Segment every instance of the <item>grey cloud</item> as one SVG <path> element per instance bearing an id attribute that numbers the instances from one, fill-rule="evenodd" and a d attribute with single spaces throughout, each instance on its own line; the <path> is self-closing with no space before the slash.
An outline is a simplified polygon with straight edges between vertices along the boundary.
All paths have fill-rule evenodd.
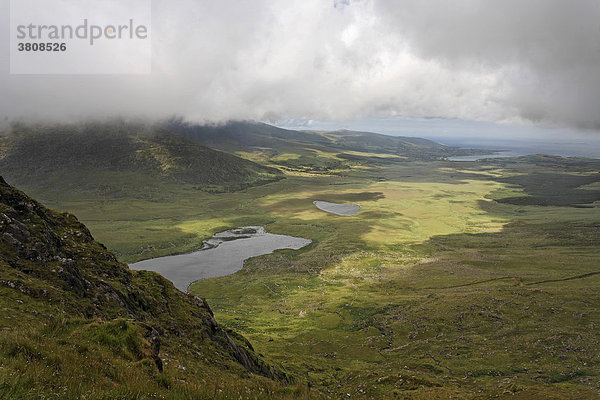
<path id="1" fill-rule="evenodd" d="M 398 1 L 388 0 L 339 1 L 307 0 L 284 1 L 266 0 L 175 1 L 153 0 L 153 73 L 146 76 L 9 76 L 7 54 L 2 54 L 0 114 L 11 117 L 30 116 L 65 118 L 112 115 L 126 115 L 160 117 L 177 114 L 196 121 L 220 121 L 230 119 L 276 120 L 285 118 L 338 120 L 362 117 L 415 116 L 433 116 L 494 121 L 513 121 L 524 120 L 600 128 L 600 12 L 598 1 L 516 0 L 489 1 L 461 0 Z M 1 21 L 3 37 L 8 37 L 8 20 L 7 16 Z M 1 0 L 2 15 L 7 15 L 7 0 Z"/>
<path id="2" fill-rule="evenodd" d="M 377 3 L 377 12 L 384 17 L 387 24 L 406 40 L 420 57 L 440 60 L 455 69 L 468 69 L 481 66 L 500 75 L 504 81 L 504 90 L 494 94 L 492 100 L 501 104 L 507 111 L 535 122 L 561 122 L 587 127 L 600 127 L 600 2 L 593 0 L 562 1 L 558 0 L 514 0 L 492 1 L 459 0 L 450 2 L 438 0 L 399 2 L 381 0 Z"/>

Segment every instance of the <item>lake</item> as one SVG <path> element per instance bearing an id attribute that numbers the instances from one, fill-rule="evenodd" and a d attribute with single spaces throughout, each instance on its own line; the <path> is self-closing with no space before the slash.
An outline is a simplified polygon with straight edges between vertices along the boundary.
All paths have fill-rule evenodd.
<path id="1" fill-rule="evenodd" d="M 242 269 L 244 260 L 257 256 L 271 253 L 276 250 L 283 249 L 292 249 L 297 250 L 310 244 L 312 240 L 291 236 L 274 234 L 266 232 L 265 228 L 260 226 L 247 226 L 221 232 L 204 241 L 203 248 L 194 252 L 145 260 L 128 265 L 132 270 L 146 270 L 158 272 L 164 277 L 170 280 L 180 290 L 185 292 L 191 283 L 203 279 L 223 276 L 232 274 Z"/>

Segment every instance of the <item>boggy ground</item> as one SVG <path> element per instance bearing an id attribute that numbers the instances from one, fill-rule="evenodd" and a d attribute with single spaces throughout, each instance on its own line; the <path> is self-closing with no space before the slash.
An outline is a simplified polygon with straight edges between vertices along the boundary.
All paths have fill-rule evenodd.
<path id="1" fill-rule="evenodd" d="M 289 169 L 285 180 L 234 193 L 209 194 L 185 185 L 170 186 L 148 198 L 97 200 L 84 193 L 70 193 L 68 200 L 55 193 L 40 193 L 51 205 L 70 210 L 89 226 L 93 234 L 126 262 L 193 249 L 214 232 L 243 225 L 266 225 L 270 232 L 306 237 L 314 243 L 301 251 L 282 251 L 248 260 L 243 270 L 231 276 L 197 282 L 191 290 L 207 299 L 218 321 L 248 337 L 258 353 L 311 385 L 315 396 L 362 398 L 502 398 L 597 398 L 600 394 L 598 346 L 600 318 L 600 297 L 595 289 L 600 281 L 600 210 L 597 192 L 599 162 L 536 156 L 517 159 L 474 162 L 371 160 L 357 154 L 352 165 L 335 170 Z M 362 210 L 355 216 L 341 217 L 320 211 L 311 204 L 315 200 L 358 203 Z M 244 156 L 274 167 L 276 161 L 259 150 Z M 336 156 L 325 152 L 319 155 L 326 162 Z M 531 176 L 543 176 L 544 185 L 539 185 Z"/>
<path id="2" fill-rule="evenodd" d="M 267 196 L 255 204 L 275 216 L 271 229 L 315 239 L 312 249 L 300 252 L 284 252 L 247 261 L 245 269 L 231 276 L 197 283 L 191 290 L 206 297 L 223 323 L 247 335 L 261 352 L 332 397 L 487 398 L 495 396 L 517 398 L 597 398 L 600 389 L 597 327 L 600 322 L 600 298 L 596 289 L 600 279 L 600 212 L 597 195 L 586 207 L 549 206 L 509 200 L 526 198 L 531 190 L 540 203 L 560 191 L 562 204 L 586 202 L 598 180 L 597 165 L 574 172 L 564 160 L 530 157 L 506 163 L 437 163 L 388 166 L 379 172 L 378 179 L 358 183 L 351 177 L 313 186 L 302 185 L 297 191 Z M 361 212 L 353 217 L 332 216 L 309 208 L 309 201 L 316 196 L 361 204 Z M 515 178 L 543 172 L 549 184 L 544 187 L 511 184 L 527 182 Z M 579 176 L 588 187 L 560 184 Z M 501 203 L 491 199 L 510 199 Z"/>

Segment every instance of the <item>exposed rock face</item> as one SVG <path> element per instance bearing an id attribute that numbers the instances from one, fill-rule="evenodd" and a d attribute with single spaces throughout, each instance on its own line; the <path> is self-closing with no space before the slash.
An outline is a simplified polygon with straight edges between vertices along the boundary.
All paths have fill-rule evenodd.
<path id="1" fill-rule="evenodd" d="M 101 244 L 95 241 L 87 228 L 72 215 L 50 210 L 9 185 L 0 176 L 0 284 L 21 292 L 31 297 L 49 302 L 68 315 L 105 320 L 117 318 L 127 318 L 133 320 L 145 329 L 145 339 L 150 344 L 151 355 L 160 371 L 163 365 L 160 355 L 161 343 L 168 337 L 186 338 L 191 343 L 201 343 L 214 349 L 213 353 L 223 358 L 237 361 L 249 371 L 285 382 L 290 381 L 288 376 L 267 364 L 255 354 L 250 343 L 241 336 L 220 326 L 215 320 L 212 312 L 204 300 L 196 296 L 188 295 L 176 290 L 170 282 L 155 273 L 143 271 L 131 271 Z"/>

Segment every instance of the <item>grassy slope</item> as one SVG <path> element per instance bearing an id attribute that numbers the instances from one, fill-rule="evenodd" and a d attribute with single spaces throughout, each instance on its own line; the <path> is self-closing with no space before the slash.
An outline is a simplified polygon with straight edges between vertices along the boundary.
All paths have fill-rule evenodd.
<path id="1" fill-rule="evenodd" d="M 282 178 L 281 174 L 277 171 L 231 155 L 205 147 L 161 128 L 139 124 L 114 121 L 101 123 L 37 126 L 14 126 L 9 134 L 0 137 L 0 170 L 6 179 L 27 189 L 39 189 L 44 192 L 51 192 L 53 187 L 58 187 L 57 192 L 78 193 L 90 193 L 108 198 L 120 197 L 153 199 L 163 184 L 189 184 L 200 190 L 222 192 L 233 191 L 274 181 Z"/>
<path id="2" fill-rule="evenodd" d="M 184 294 L 176 290 L 171 283 L 155 273 L 131 271 L 91 237 L 90 232 L 71 215 L 50 211 L 0 180 L 0 301 L 2 312 L 0 316 L 0 397 L 13 399 L 42 397 L 79 398 L 225 398 L 244 396 L 251 392 L 258 397 L 269 398 L 269 393 L 295 397 L 303 392 L 296 387 L 284 387 L 289 378 L 282 371 L 267 364 L 255 354 L 246 339 L 216 323 L 209 308 L 201 298 Z"/>
<path id="3" fill-rule="evenodd" d="M 286 180 L 230 194 L 210 194 L 194 190 L 191 185 L 173 185 L 148 199 L 127 200 L 82 193 L 68 199 L 41 191 L 39 195 L 56 207 L 73 211 L 91 227 L 93 233 L 127 260 L 188 250 L 216 231 L 247 224 L 266 224 L 270 232 L 298 235 L 315 240 L 311 246 L 298 252 L 286 251 L 249 260 L 243 270 L 231 276 L 199 282 L 192 289 L 208 298 L 218 319 L 249 337 L 259 353 L 278 361 L 297 376 L 306 378 L 325 395 L 363 397 L 446 398 L 488 398 L 496 395 L 523 398 L 597 398 L 599 388 L 597 350 L 600 299 L 596 293 L 600 207 L 581 208 L 512 201 L 495 202 L 490 199 L 516 199 L 529 195 L 542 199 L 566 192 L 561 201 L 578 205 L 590 199 L 573 185 L 572 175 L 584 176 L 580 190 L 597 191 L 598 163 L 540 157 L 472 163 L 428 162 L 364 151 L 288 143 L 286 148 L 244 150 L 243 157 L 288 170 Z M 340 217 L 320 212 L 311 204 L 313 199 L 355 202 L 363 208 L 355 217 Z M 542 189 L 525 177 L 542 175 L 551 183 Z"/>

